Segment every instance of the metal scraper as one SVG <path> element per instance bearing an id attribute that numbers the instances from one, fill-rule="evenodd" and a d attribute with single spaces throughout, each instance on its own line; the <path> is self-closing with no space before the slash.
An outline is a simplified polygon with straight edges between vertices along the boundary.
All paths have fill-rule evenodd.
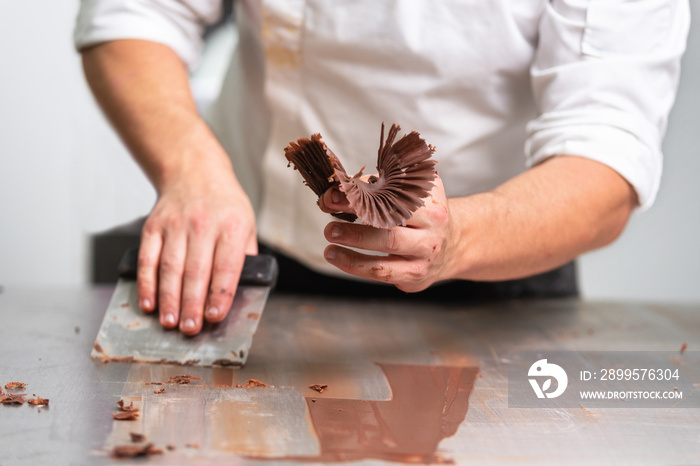
<path id="1" fill-rule="evenodd" d="M 118 268 L 119 277 L 114 293 L 108 306 L 91 353 L 92 358 L 108 361 L 127 361 L 210 366 L 215 365 L 241 367 L 245 364 L 251 344 L 269 294 L 276 281 L 278 268 L 275 258 L 269 255 L 246 256 L 240 280 L 229 314 L 222 322 L 214 324 L 205 322 L 202 330 L 197 336 L 187 337 L 176 329 L 166 330 L 160 325 L 157 312 L 146 314 L 138 307 L 136 276 L 138 249 L 134 248 L 126 251 Z"/>

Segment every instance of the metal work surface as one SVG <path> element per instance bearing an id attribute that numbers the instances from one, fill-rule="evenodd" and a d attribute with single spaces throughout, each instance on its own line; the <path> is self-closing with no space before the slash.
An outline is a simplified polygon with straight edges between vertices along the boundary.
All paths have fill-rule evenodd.
<path id="1" fill-rule="evenodd" d="M 508 407 L 508 368 L 512 351 L 671 351 L 677 353 L 686 342 L 689 354 L 700 347 L 700 306 L 588 303 L 574 300 L 552 301 L 517 301 L 480 305 L 442 305 L 413 301 L 398 302 L 281 296 L 273 294 L 264 312 L 245 368 L 185 367 L 159 364 L 105 363 L 90 358 L 90 351 L 113 288 L 79 290 L 5 290 L 0 296 L 0 384 L 16 381 L 28 383 L 22 392 L 51 400 L 48 407 L 0 405 L 0 465 L 71 464 L 233 464 L 358 462 L 363 464 L 387 462 L 561 464 L 689 464 L 700 460 L 700 409 L 661 408 L 619 409 L 578 408 L 534 409 Z M 113 446 L 131 444 L 130 433 L 142 433 L 163 453 L 144 459 L 116 460 L 109 456 Z M 132 421 L 112 420 L 120 399 L 140 410 L 139 418 Z M 170 377 L 185 374 L 201 378 L 188 385 L 164 384 Z M 268 388 L 237 388 L 249 379 L 264 381 Z M 309 388 L 312 384 L 328 385 L 322 394 Z"/>

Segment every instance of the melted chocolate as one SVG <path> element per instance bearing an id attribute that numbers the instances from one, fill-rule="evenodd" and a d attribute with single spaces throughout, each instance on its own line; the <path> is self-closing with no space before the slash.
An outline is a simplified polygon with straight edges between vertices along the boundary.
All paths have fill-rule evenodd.
<path id="1" fill-rule="evenodd" d="M 440 441 L 455 434 L 459 426 L 465 419 L 471 394 L 478 374 L 478 367 L 420 366 L 380 364 L 392 391 L 392 399 L 388 401 L 374 401 L 330 398 L 306 398 L 308 408 L 320 445 L 320 455 L 312 457 L 287 457 L 288 460 L 315 462 L 340 462 L 372 459 L 408 463 L 439 463 L 450 462 L 436 452 Z"/>

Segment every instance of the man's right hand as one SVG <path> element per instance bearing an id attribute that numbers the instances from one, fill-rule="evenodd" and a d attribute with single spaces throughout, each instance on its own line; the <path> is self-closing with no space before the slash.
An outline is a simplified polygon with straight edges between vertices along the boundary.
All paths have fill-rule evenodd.
<path id="1" fill-rule="evenodd" d="M 230 308 L 246 254 L 257 254 L 255 221 L 252 207 L 236 178 L 228 156 L 199 114 L 190 90 L 187 69 L 174 51 L 162 44 L 144 40 L 126 39 L 106 42 L 81 51 L 86 78 L 101 107 L 158 192 L 158 200 L 143 229 L 137 272 L 139 302 L 142 309 L 149 312 L 159 309 L 162 326 L 169 328 L 178 327 L 184 334 L 193 335 L 200 331 L 204 319 L 213 322 L 222 320 Z"/>
<path id="2" fill-rule="evenodd" d="M 210 322 L 222 321 L 231 307 L 246 254 L 257 255 L 257 246 L 254 214 L 250 203 L 231 173 L 210 177 L 201 184 L 184 179 L 163 190 L 143 229 L 138 261 L 138 295 L 140 307 L 148 313 L 158 309 L 160 322 L 166 328 L 178 327 L 184 334 L 195 335 L 201 330 L 204 318 Z"/>

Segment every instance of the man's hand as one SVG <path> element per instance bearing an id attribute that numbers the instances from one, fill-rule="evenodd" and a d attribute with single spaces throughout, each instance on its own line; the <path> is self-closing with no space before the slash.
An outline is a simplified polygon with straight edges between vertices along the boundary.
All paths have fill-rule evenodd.
<path id="1" fill-rule="evenodd" d="M 418 209 L 405 227 L 382 230 L 363 225 L 332 222 L 325 229 L 325 237 L 333 244 L 327 247 L 325 253 L 327 261 L 350 274 L 394 284 L 404 291 L 419 291 L 436 282 L 451 279 L 490 281 L 521 278 L 553 269 L 588 251 L 607 245 L 619 236 L 637 202 L 634 190 L 619 174 L 609 167 L 593 160 L 575 156 L 561 155 L 550 159 L 505 182 L 491 191 L 458 198 L 447 199 L 439 177 L 423 208 Z M 351 211 L 345 195 L 333 188 L 320 197 L 319 204 L 325 212 Z M 341 247 L 347 246 L 383 253 L 383 256 L 372 256 Z"/>
<path id="2" fill-rule="evenodd" d="M 163 191 L 154 209 L 144 225 L 138 263 L 138 294 L 140 307 L 147 313 L 159 308 L 161 324 L 167 328 L 178 327 L 184 334 L 195 335 L 201 330 L 204 318 L 210 322 L 218 322 L 225 318 L 232 303 L 243 264 L 245 254 L 258 254 L 253 210 L 245 194 L 241 191 L 231 173 L 216 176 L 212 173 L 202 187 L 185 180 Z"/>
<path id="3" fill-rule="evenodd" d="M 163 44 L 142 40 L 125 39 L 103 43 L 82 51 L 85 75 L 98 102 L 158 192 L 158 201 L 143 229 L 138 266 L 138 283 L 139 305 L 148 313 L 159 308 L 162 326 L 169 328 L 178 327 L 184 333 L 192 336 L 201 330 L 203 319 L 213 322 L 222 320 L 230 308 L 246 253 L 255 254 L 257 248 L 253 210 L 235 175 L 228 156 L 199 114 L 190 91 L 187 70 L 175 52 Z"/>
<path id="4" fill-rule="evenodd" d="M 333 244 L 326 248 L 325 257 L 327 261 L 344 271 L 357 276 L 393 284 L 398 288 L 407 292 L 420 291 L 450 275 L 450 250 L 454 241 L 451 216 L 442 182 L 438 176 L 429 196 L 424 199 L 425 205 L 416 211 L 405 227 L 400 226 L 390 229 L 379 229 L 367 225 L 332 222 L 327 225 L 324 232 L 326 239 Z M 325 212 L 352 212 L 344 195 L 335 188 L 325 193 L 318 203 Z M 341 246 L 345 246 L 383 253 L 379 256 L 364 254 Z"/>

